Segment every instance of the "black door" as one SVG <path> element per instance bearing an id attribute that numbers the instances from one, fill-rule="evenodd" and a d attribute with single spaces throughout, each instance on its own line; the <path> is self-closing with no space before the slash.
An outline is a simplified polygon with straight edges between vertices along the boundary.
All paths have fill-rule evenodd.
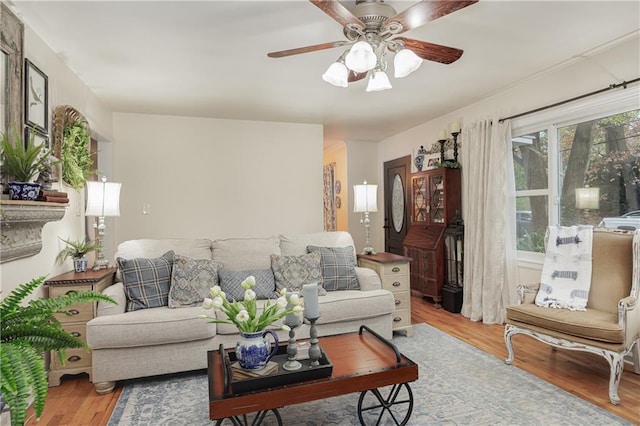
<path id="1" fill-rule="evenodd" d="M 410 174 L 411 156 L 407 156 L 392 160 L 384 163 L 384 217 L 385 239 L 385 252 L 404 255 L 403 241 L 407 232 L 409 224 L 409 192 L 407 187 Z"/>

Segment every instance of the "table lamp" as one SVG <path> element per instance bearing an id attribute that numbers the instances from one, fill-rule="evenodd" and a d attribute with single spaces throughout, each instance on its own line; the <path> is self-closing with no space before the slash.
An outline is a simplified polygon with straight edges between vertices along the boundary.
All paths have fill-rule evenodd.
<path id="1" fill-rule="evenodd" d="M 354 185 L 354 212 L 364 213 L 364 219 L 360 221 L 365 224 L 365 231 L 366 237 L 365 246 L 363 250 L 363 254 L 375 254 L 370 241 L 370 225 L 369 212 L 377 212 L 377 185 L 369 185 L 365 180 L 363 185 Z"/>
<path id="2" fill-rule="evenodd" d="M 109 262 L 105 259 L 103 251 L 104 246 L 105 222 L 105 217 L 116 216 L 120 216 L 119 203 L 119 199 L 121 183 L 107 182 L 106 176 L 102 176 L 101 181 L 87 181 L 87 206 L 85 216 L 98 216 L 98 222 L 96 226 L 98 230 L 98 242 L 97 257 L 92 270 L 99 270 L 108 267 Z"/>

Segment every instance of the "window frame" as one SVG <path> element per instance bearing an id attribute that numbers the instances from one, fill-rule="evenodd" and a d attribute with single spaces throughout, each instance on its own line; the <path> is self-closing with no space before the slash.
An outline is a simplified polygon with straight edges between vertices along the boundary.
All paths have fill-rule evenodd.
<path id="1" fill-rule="evenodd" d="M 558 148 L 557 132 L 559 128 L 632 110 L 640 109 L 640 88 L 637 84 L 635 86 L 606 92 L 570 103 L 511 120 L 512 137 L 516 137 L 539 131 L 546 130 L 548 137 L 548 188 L 542 189 L 514 191 L 514 197 L 547 195 L 548 199 L 548 212 L 549 224 L 557 224 L 559 220 L 559 204 L 560 200 L 559 185 L 560 179 L 559 175 L 560 163 Z M 520 267 L 529 264 L 543 265 L 544 254 L 540 253 L 518 250 L 517 257 Z M 516 216 L 511 219 L 516 222 Z"/>

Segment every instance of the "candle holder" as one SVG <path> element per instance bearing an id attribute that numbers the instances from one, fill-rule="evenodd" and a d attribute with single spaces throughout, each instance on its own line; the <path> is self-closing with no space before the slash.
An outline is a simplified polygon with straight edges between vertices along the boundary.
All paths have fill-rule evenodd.
<path id="1" fill-rule="evenodd" d="M 283 369 L 290 371 L 294 371 L 300 369 L 303 365 L 298 361 L 296 360 L 297 354 L 297 345 L 295 337 L 295 328 L 301 324 L 297 324 L 287 324 L 290 328 L 289 335 L 289 339 L 287 349 L 287 353 L 288 357 L 286 362 L 282 365 Z"/>
<path id="2" fill-rule="evenodd" d="M 319 360 L 321 357 L 321 350 L 318 344 L 317 331 L 315 325 L 315 323 L 319 317 L 312 318 L 306 317 L 310 324 L 310 340 L 309 357 L 311 361 L 311 366 L 320 366 Z"/>
<path id="3" fill-rule="evenodd" d="M 440 143 L 440 162 L 443 163 L 445 162 L 445 143 L 448 141 L 445 139 L 441 139 L 437 141 Z"/>
<path id="4" fill-rule="evenodd" d="M 451 134 L 453 138 L 454 143 L 453 148 L 454 158 L 454 162 L 457 162 L 458 160 L 458 149 L 457 138 L 461 131 L 455 131 L 457 132 L 452 132 Z"/>

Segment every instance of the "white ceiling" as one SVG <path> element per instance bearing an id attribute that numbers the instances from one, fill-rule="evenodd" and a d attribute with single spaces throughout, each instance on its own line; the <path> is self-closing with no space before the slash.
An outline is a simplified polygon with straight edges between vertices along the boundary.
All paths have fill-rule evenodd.
<path id="1" fill-rule="evenodd" d="M 206 117 L 324 124 L 325 138 L 377 141 L 477 101 L 591 50 L 638 32 L 640 25 L 640 1 L 494 1 L 484 0 L 402 35 L 462 49 L 464 53 L 460 60 L 449 65 L 425 61 L 420 69 L 404 79 L 390 78 L 394 89 L 367 94 L 365 80 L 352 84 L 346 89 L 333 87 L 321 79 L 322 72 L 342 53 L 340 48 L 277 59 L 267 58 L 268 52 L 344 39 L 341 26 L 312 4 L 304 1 L 109 1 L 15 1 L 7 3 L 113 111 Z M 388 1 L 399 12 L 415 1 Z"/>

